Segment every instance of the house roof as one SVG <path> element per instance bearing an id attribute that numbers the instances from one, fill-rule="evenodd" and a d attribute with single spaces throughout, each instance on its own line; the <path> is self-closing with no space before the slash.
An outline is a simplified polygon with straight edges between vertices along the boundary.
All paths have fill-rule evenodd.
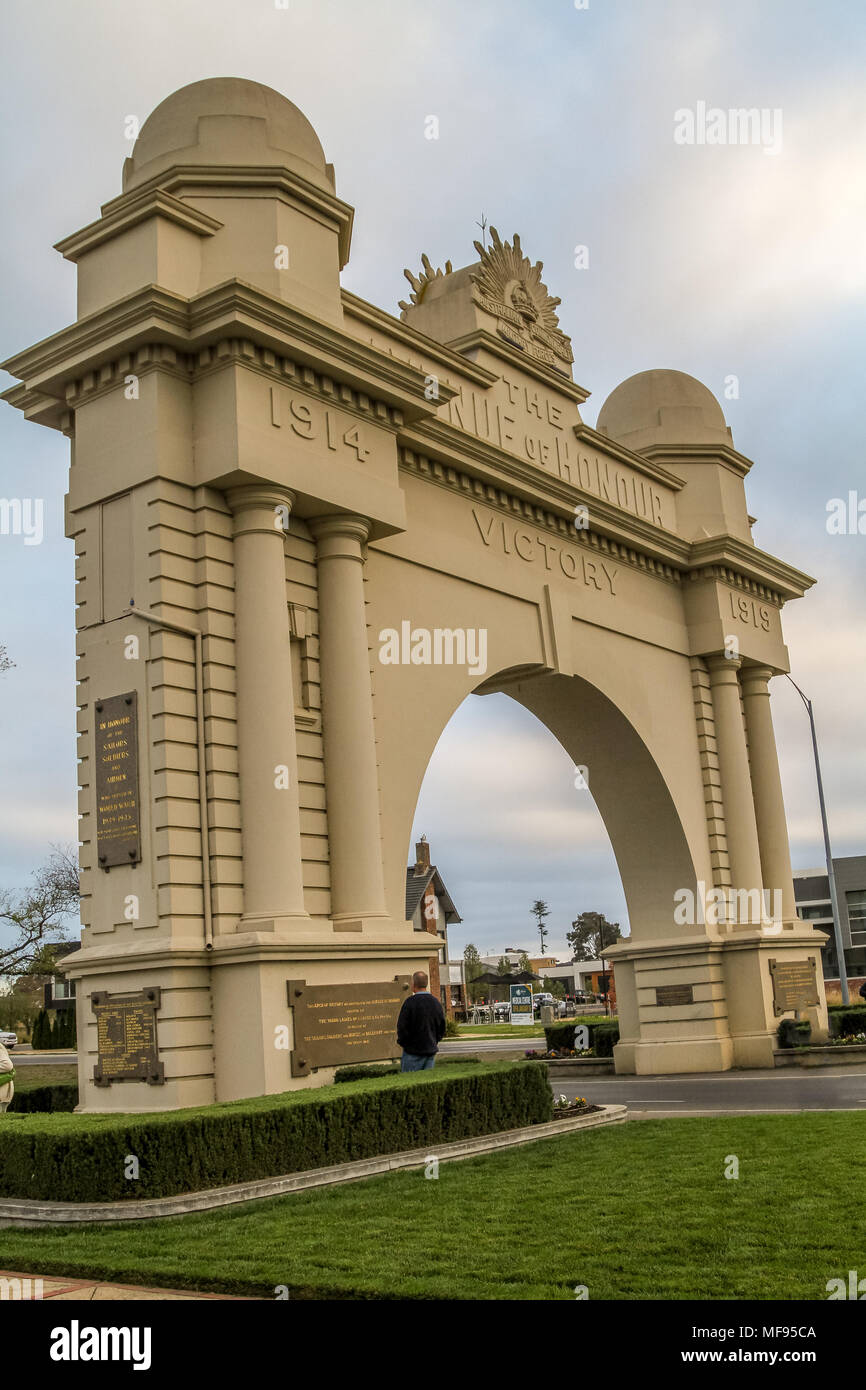
<path id="1" fill-rule="evenodd" d="M 406 870 L 406 920 L 411 919 L 429 883 L 433 881 L 434 891 L 441 904 L 448 924 L 458 923 L 462 920 L 445 886 L 436 866 L 431 866 L 422 874 L 416 874 L 413 865 Z"/>

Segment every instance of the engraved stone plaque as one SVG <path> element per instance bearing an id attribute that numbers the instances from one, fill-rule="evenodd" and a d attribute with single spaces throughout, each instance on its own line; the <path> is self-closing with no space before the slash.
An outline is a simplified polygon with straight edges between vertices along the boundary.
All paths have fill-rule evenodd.
<path id="1" fill-rule="evenodd" d="M 656 1006 L 664 1006 L 689 1005 L 694 1003 L 693 990 L 693 984 L 676 984 L 656 987 Z"/>
<path id="2" fill-rule="evenodd" d="M 770 974 L 773 982 L 774 1014 L 778 1016 L 784 1013 L 818 1005 L 819 1001 L 815 957 L 800 961 L 769 961 Z"/>
<path id="3" fill-rule="evenodd" d="M 292 1076 L 303 1076 L 320 1067 L 344 1065 L 351 1063 L 395 1059 L 402 1054 L 396 1040 L 396 1024 L 401 1005 L 410 992 L 411 976 L 396 976 L 392 982 L 351 984 L 308 985 L 302 980 L 287 980 L 288 1005 L 293 1009 L 294 1031 L 294 1049 L 291 1054 Z"/>
<path id="4" fill-rule="evenodd" d="M 140 809 L 138 779 L 138 740 L 136 691 L 95 701 L 95 773 L 98 864 L 103 869 L 140 861 Z"/>
<path id="5" fill-rule="evenodd" d="M 97 1024 L 97 1045 L 98 1059 L 94 1069 L 94 1082 L 101 1087 L 113 1082 L 137 1080 L 153 1084 L 164 1084 L 164 1068 L 158 1057 L 156 1013 L 160 1006 L 160 988 L 150 988 L 127 994 L 92 993 L 90 997 Z"/>

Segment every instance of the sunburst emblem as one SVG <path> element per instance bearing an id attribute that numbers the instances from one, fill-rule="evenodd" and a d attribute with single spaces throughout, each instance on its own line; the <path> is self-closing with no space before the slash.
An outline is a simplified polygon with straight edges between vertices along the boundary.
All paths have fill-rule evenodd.
<path id="1" fill-rule="evenodd" d="M 440 268 L 434 269 L 427 255 L 423 252 L 421 259 L 423 268 L 420 276 L 415 276 L 409 269 L 404 269 L 404 275 L 412 287 L 413 292 L 410 296 L 411 304 L 404 301 L 399 301 L 399 307 L 404 313 L 421 303 L 430 284 L 437 279 L 452 273 L 453 268 L 450 260 L 445 262 L 445 272 Z"/>
<path id="2" fill-rule="evenodd" d="M 515 310 L 527 324 L 531 323 L 554 333 L 559 332 L 559 322 L 555 310 L 562 300 L 551 296 L 541 278 L 543 263 L 539 261 L 533 266 L 523 253 L 519 237 L 516 233 L 511 244 L 502 241 L 496 229 L 491 226 L 490 231 L 492 246 L 486 249 L 479 241 L 473 242 L 480 257 L 480 267 L 471 280 L 479 294 L 497 304 L 503 304 Z"/>

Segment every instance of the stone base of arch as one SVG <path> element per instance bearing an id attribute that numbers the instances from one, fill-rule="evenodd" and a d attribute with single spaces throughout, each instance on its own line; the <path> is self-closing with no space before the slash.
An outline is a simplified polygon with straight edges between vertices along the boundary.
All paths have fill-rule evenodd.
<path id="1" fill-rule="evenodd" d="M 740 931 L 727 936 L 617 943 L 604 954 L 615 967 L 621 1041 L 613 1048 L 616 1072 L 626 1074 L 663 1074 L 696 1073 L 773 1067 L 779 1017 L 776 1012 L 771 965 L 813 962 L 818 1003 L 799 1011 L 812 1025 L 812 1041 L 823 1042 L 829 1033 L 821 967 L 821 946 L 825 938 L 799 921 L 784 923 L 776 936 L 757 931 Z"/>

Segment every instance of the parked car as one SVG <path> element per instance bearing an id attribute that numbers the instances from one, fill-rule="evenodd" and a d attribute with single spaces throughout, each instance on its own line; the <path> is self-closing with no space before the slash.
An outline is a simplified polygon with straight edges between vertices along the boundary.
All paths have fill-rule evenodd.
<path id="1" fill-rule="evenodd" d="M 11 1050 L 16 1046 L 18 1041 L 17 1036 L 14 1032 L 6 1031 L 0 1031 L 0 1045 L 4 1046 L 7 1050 Z"/>

